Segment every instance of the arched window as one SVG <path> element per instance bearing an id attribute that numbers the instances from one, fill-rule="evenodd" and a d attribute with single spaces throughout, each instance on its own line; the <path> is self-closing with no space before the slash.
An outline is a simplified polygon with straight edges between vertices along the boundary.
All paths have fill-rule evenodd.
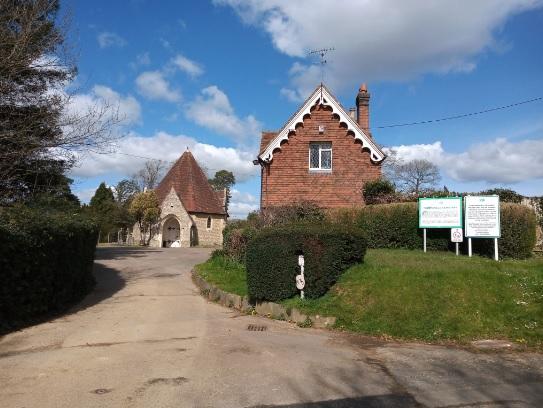
<path id="1" fill-rule="evenodd" d="M 211 217 L 208 217 L 207 220 L 207 229 L 211 229 L 212 225 L 212 221 Z"/>

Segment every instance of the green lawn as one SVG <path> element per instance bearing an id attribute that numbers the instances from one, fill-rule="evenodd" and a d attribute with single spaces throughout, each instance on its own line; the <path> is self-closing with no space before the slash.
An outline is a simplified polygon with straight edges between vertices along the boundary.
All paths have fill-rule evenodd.
<path id="1" fill-rule="evenodd" d="M 447 340 L 466 341 L 485 338 L 503 338 L 538 347 L 543 347 L 543 258 L 538 258 L 522 261 L 495 261 L 479 257 L 468 258 L 464 256 L 458 257 L 450 253 L 401 250 L 368 250 L 364 263 L 351 268 L 343 274 L 338 283 L 323 298 L 302 301 L 298 298 L 283 301 L 284 305 L 296 307 L 310 314 L 337 316 L 337 328 L 373 335 L 429 341 Z M 243 266 L 215 259 L 199 267 L 203 276 L 228 291 L 230 286 L 236 294 L 246 294 L 246 290 Z"/>
<path id="2" fill-rule="evenodd" d="M 207 281 L 214 284 L 224 291 L 242 296 L 246 296 L 247 292 L 246 275 L 245 268 L 242 264 L 220 257 L 213 257 L 204 263 L 195 266 L 195 268 L 198 274 Z"/>

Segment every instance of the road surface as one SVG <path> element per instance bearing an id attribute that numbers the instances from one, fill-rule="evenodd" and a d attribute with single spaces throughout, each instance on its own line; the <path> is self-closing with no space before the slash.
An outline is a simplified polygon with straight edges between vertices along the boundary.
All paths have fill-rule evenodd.
<path id="1" fill-rule="evenodd" d="M 448 347 L 384 342 L 375 339 L 320 330 L 299 328 L 289 323 L 243 315 L 204 300 L 198 293 L 190 278 L 191 267 L 209 257 L 210 249 L 174 249 L 98 248 L 96 264 L 97 288 L 82 303 L 61 317 L 5 336 L 0 341 L 0 407 L 20 408 L 41 407 L 377 407 L 543 407 L 543 355 L 527 353 L 476 353 Z M 249 325 L 263 326 L 261 331 L 248 330 Z"/>

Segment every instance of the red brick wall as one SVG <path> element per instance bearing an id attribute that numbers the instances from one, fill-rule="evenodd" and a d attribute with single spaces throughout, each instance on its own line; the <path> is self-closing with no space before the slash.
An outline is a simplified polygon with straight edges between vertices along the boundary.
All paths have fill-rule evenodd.
<path id="1" fill-rule="evenodd" d="M 283 143 L 281 150 L 275 150 L 272 162 L 263 169 L 261 181 L 261 200 L 262 208 L 279 205 L 284 205 L 297 201 L 306 200 L 315 202 L 320 206 L 326 208 L 344 207 L 365 204 L 361 193 L 364 182 L 379 178 L 381 174 L 381 165 L 371 163 L 369 152 L 361 150 L 361 145 L 345 127 L 340 126 L 338 119 L 333 117 L 331 111 L 320 107 L 313 111 L 311 117 L 304 120 L 303 126 L 298 127 L 296 133 L 290 136 L 288 141 Z M 332 173 L 315 173 L 309 171 L 309 142 L 332 142 Z M 323 134 L 319 134 L 319 125 L 325 125 L 325 130 Z"/>

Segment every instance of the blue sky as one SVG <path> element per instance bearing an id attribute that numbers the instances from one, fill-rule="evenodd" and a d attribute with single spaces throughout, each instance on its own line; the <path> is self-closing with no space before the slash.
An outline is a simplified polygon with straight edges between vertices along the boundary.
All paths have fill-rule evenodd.
<path id="1" fill-rule="evenodd" d="M 121 2 L 72 0 L 63 2 L 64 9 L 72 15 L 71 43 L 78 57 L 79 76 L 71 88 L 75 110 L 105 102 L 118 107 L 124 122 L 115 131 L 122 136 L 108 154 L 85 154 L 72 173 L 74 191 L 86 202 L 102 180 L 111 185 L 137 171 L 145 160 L 131 155 L 174 161 L 188 146 L 199 161 L 212 174 L 223 167 L 234 171 L 239 181 L 235 188 L 231 211 L 234 216 L 244 216 L 248 211 L 258 208 L 259 170 L 250 163 L 256 155 L 260 131 L 279 129 L 321 80 L 318 66 L 306 56 L 308 50 L 332 46 L 336 50 L 329 55 L 325 81 L 346 108 L 352 107 L 359 84 L 367 82 L 371 95 L 371 127 L 433 119 L 495 107 L 543 96 L 543 2 L 534 0 L 426 1 L 337 1 L 229 0 L 176 2 L 137 0 Z M 496 186 L 506 186 L 528 195 L 543 195 L 543 101 L 458 120 L 424 125 L 373 130 L 374 137 L 380 145 L 394 148 L 405 158 L 424 157 L 438 164 L 448 189 L 475 191 Z"/>

